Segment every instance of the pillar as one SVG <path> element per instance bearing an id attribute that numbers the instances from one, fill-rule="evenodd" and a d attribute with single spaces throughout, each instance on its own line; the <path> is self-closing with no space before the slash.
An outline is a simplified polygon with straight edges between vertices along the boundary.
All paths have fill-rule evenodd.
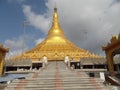
<path id="1" fill-rule="evenodd" d="M 105 77 L 104 72 L 100 72 L 100 79 L 101 79 L 105 81 Z"/>
<path id="2" fill-rule="evenodd" d="M 3 74 L 4 70 L 3 71 L 4 65 L 4 63 L 6 52 L 8 52 L 9 49 L 7 48 L 3 48 L 3 45 L 0 44 L 0 76 Z"/>
<path id="3" fill-rule="evenodd" d="M 115 75 L 114 70 L 113 58 L 112 54 L 108 53 L 107 53 L 106 57 L 107 59 L 109 71 L 111 76 L 114 76 Z"/>
<path id="4" fill-rule="evenodd" d="M 0 52 L 0 75 L 1 77 L 3 73 L 4 61 L 4 53 Z"/>

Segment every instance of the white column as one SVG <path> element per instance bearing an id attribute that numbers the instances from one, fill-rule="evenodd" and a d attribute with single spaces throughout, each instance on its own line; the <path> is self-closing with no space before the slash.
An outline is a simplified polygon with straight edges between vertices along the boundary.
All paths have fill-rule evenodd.
<path id="1" fill-rule="evenodd" d="M 100 79 L 101 79 L 105 81 L 105 77 L 104 72 L 100 72 Z"/>

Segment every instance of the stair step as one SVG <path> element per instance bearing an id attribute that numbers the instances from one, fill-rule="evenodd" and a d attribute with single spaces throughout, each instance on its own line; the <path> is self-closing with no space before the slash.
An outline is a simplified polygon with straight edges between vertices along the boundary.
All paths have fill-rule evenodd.
<path id="1" fill-rule="evenodd" d="M 88 75 L 84 72 L 79 72 L 80 76 L 77 75 L 79 74 L 75 71 L 71 71 L 70 69 L 65 69 L 66 67 L 63 62 L 59 61 L 60 62 L 51 62 L 45 69 L 38 71 L 40 72 L 33 73 L 28 75 L 25 80 L 15 80 L 6 87 L 5 90 L 13 90 L 17 89 L 22 90 L 110 90 L 108 89 L 107 88 L 107 87 L 103 85 L 103 81 L 98 78 L 92 78 L 88 77 Z"/>

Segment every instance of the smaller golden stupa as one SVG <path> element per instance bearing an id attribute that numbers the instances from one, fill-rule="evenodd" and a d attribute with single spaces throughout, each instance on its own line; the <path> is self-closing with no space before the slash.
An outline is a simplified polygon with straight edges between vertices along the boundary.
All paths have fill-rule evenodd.
<path id="1" fill-rule="evenodd" d="M 22 56 L 23 59 L 27 59 L 28 58 L 34 60 L 42 59 L 44 55 L 47 56 L 48 60 L 65 60 L 63 59 L 67 56 L 69 56 L 70 59 L 74 58 L 72 59 L 76 60 L 80 60 L 80 58 L 87 58 L 91 56 L 93 54 L 91 54 L 87 51 L 80 48 L 79 48 L 65 37 L 64 32 L 61 28 L 60 25 L 58 17 L 57 9 L 55 6 L 54 10 L 53 19 L 52 25 L 49 31 L 47 36 L 44 41 L 43 41 L 32 49 L 24 53 Z"/>

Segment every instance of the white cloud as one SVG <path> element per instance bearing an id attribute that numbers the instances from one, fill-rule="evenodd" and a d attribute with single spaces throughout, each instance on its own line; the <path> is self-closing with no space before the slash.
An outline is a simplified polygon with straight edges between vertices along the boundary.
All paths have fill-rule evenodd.
<path id="1" fill-rule="evenodd" d="M 40 43 L 44 40 L 44 38 L 40 38 L 37 40 L 35 40 L 36 45 Z"/>
<path id="2" fill-rule="evenodd" d="M 7 39 L 4 43 L 5 47 L 9 47 L 10 51 L 9 52 L 6 56 L 6 58 L 7 58 L 14 56 L 19 55 L 23 52 L 22 51 L 27 49 L 27 46 L 25 40 L 24 42 L 25 38 L 23 36 L 19 36 L 21 37 L 11 39 Z"/>
<path id="3" fill-rule="evenodd" d="M 114 0 L 57 0 L 57 4 L 58 10 L 61 26 L 64 29 L 65 33 L 69 39 L 75 43 L 80 47 L 90 50 L 91 52 L 100 53 L 100 54 L 103 53 L 101 47 L 102 45 L 107 44 L 107 43 L 111 37 L 111 35 L 115 35 L 119 33 L 120 31 L 120 27 L 119 22 L 120 24 L 120 17 L 119 19 L 120 13 L 120 3 L 116 3 L 111 6 Z M 54 6 L 52 2 L 53 1 L 48 1 L 46 5 L 47 5 L 49 10 L 51 10 L 53 7 L 50 6 Z"/>
<path id="4" fill-rule="evenodd" d="M 5 41 L 5 46 L 13 49 L 19 49 L 23 47 L 23 38 L 21 36 L 19 39 L 15 38 L 11 40 L 9 39 Z"/>
<path id="5" fill-rule="evenodd" d="M 18 56 L 22 54 L 22 50 L 20 49 L 16 49 L 18 50 L 10 51 L 7 53 L 5 59 L 6 57 L 6 60 L 16 56 Z"/>
<path id="6" fill-rule="evenodd" d="M 111 37 L 111 35 L 115 35 L 119 33 L 120 33 L 120 17 L 119 19 L 120 13 L 120 3 L 114 3 L 113 4 L 114 0 L 57 0 L 57 5 L 59 16 L 60 23 L 65 33 L 68 38 L 79 46 L 79 47 L 90 50 L 91 52 L 100 53 L 100 54 L 103 53 L 101 49 L 101 47 L 103 44 L 107 44 L 107 43 Z M 41 30 L 46 33 L 49 29 L 50 22 L 49 22 L 51 18 L 49 19 L 50 18 L 45 16 L 49 14 L 53 15 L 52 14 L 54 6 L 54 2 L 52 0 L 48 0 L 46 3 L 46 5 L 48 8 L 48 12 L 42 15 L 37 14 L 33 11 L 32 11 L 30 6 L 24 5 L 23 7 L 23 11 L 25 15 L 29 21 L 31 25 Z"/>
<path id="7" fill-rule="evenodd" d="M 27 35 L 23 37 L 23 36 L 16 37 L 16 38 L 4 40 L 6 41 L 4 43 L 5 47 L 8 47 L 10 50 L 10 52 L 16 51 L 20 51 L 24 50 L 24 51 L 28 49 L 27 42 L 27 41 L 29 37 Z"/>
<path id="8" fill-rule="evenodd" d="M 23 5 L 23 11 L 26 17 L 30 24 L 31 25 L 38 29 L 39 29 L 45 33 L 48 31 L 49 26 L 50 22 L 48 18 L 46 18 L 46 14 L 41 15 L 34 13 L 31 9 L 31 7 L 27 5 Z"/>

